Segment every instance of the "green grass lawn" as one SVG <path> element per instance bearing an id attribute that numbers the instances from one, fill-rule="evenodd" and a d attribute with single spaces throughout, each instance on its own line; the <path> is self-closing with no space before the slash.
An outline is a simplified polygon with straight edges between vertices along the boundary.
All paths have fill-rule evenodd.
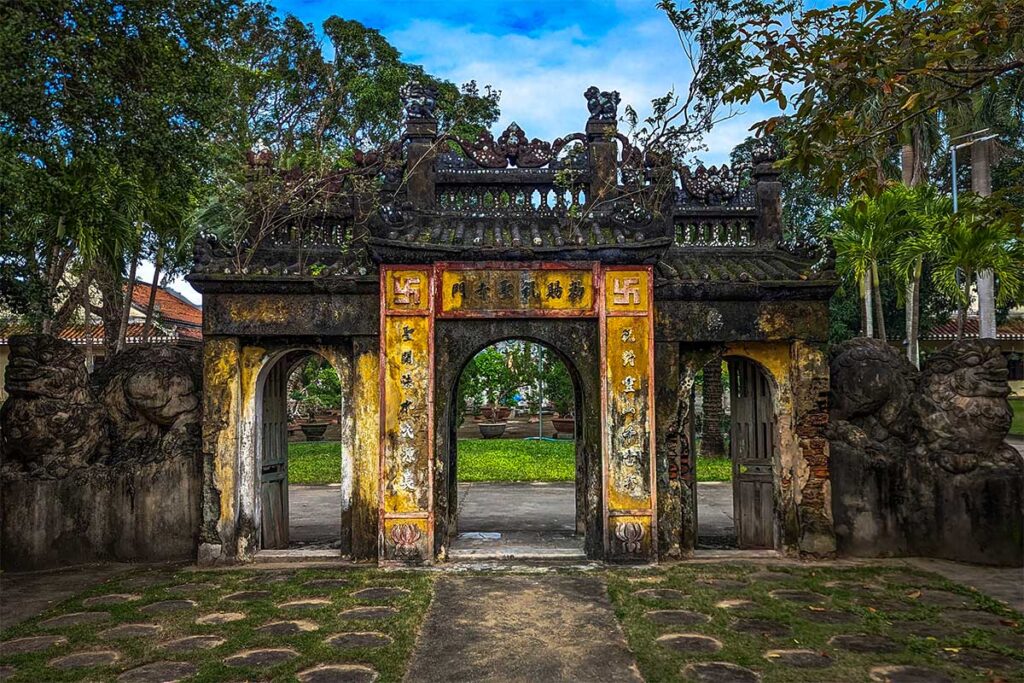
<path id="1" fill-rule="evenodd" d="M 1013 418 L 1010 433 L 1019 436 L 1024 436 L 1024 399 L 1017 398 L 1009 400 L 1013 411 Z"/>
<path id="2" fill-rule="evenodd" d="M 341 446 L 339 442 L 298 442 L 289 444 L 288 469 L 289 483 L 303 485 L 318 485 L 340 483 L 341 461 Z"/>
<path id="3" fill-rule="evenodd" d="M 575 477 L 575 447 L 572 441 L 544 441 L 509 439 L 465 439 L 458 442 L 458 475 L 460 481 L 573 481 Z M 289 482 L 298 485 L 320 485 L 340 482 L 340 466 L 341 448 L 339 442 L 298 442 L 289 444 Z M 730 481 L 732 477 L 731 463 L 728 459 L 698 458 L 697 481 Z"/>

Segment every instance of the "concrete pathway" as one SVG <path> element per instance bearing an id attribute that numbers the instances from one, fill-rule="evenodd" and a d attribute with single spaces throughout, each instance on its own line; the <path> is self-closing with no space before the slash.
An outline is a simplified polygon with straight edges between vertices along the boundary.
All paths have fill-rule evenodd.
<path id="1" fill-rule="evenodd" d="M 82 565 L 60 569 L 28 572 L 0 572 L 0 628 L 5 629 L 15 625 L 86 589 L 139 566 L 121 563 Z M 166 565 L 152 565 L 158 567 Z"/>
<path id="2" fill-rule="evenodd" d="M 909 558 L 904 561 L 919 569 L 939 574 L 950 580 L 973 588 L 1008 605 L 1018 611 L 1024 612 L 1024 567 L 994 567 L 966 564 L 947 560 L 928 558 Z"/>
<path id="3" fill-rule="evenodd" d="M 613 683 L 642 681 L 610 604 L 603 581 L 595 577 L 549 575 L 461 576 L 445 575 L 437 579 L 434 597 L 422 627 L 405 681 L 413 683 L 497 681 L 531 683 L 554 681 L 571 681 Z"/>
<path id="4" fill-rule="evenodd" d="M 304 485 L 289 485 L 289 540 L 291 546 L 326 545 L 339 542 L 341 519 L 341 489 L 339 485 L 308 486 Z"/>

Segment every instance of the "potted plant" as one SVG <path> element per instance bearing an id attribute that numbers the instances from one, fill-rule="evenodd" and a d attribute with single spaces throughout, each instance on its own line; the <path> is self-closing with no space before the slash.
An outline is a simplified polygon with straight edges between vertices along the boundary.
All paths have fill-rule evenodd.
<path id="1" fill-rule="evenodd" d="M 316 396 L 309 396 L 302 402 L 302 406 L 307 415 L 307 419 L 299 421 L 299 427 L 307 441 L 314 442 L 324 440 L 324 435 L 331 423 L 329 419 L 320 414 L 324 407 L 321 399 Z"/>
<path id="2" fill-rule="evenodd" d="M 546 379 L 546 384 L 549 398 L 558 416 L 551 419 L 556 435 L 566 435 L 571 438 L 575 436 L 575 421 L 574 417 L 575 399 L 572 382 L 565 367 L 562 363 L 554 363 L 551 367 Z"/>

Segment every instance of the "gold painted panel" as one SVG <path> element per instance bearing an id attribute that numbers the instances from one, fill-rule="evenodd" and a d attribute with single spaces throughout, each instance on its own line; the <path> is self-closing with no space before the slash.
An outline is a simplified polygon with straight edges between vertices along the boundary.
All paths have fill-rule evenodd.
<path id="1" fill-rule="evenodd" d="M 385 361 L 383 382 L 384 400 L 381 409 L 384 414 L 384 514 L 421 511 L 429 509 L 429 437 L 430 365 L 429 350 L 430 318 L 423 316 L 387 316 L 384 328 Z"/>
<path id="2" fill-rule="evenodd" d="M 595 300 L 594 273 L 588 269 L 524 269 L 451 269 L 442 271 L 440 280 L 441 294 L 440 314 L 524 313 L 585 314 L 593 312 Z"/>
<path id="3" fill-rule="evenodd" d="M 605 279 L 604 286 L 606 311 L 612 314 L 623 312 L 645 312 L 650 309 L 649 292 L 649 281 L 650 273 L 643 270 L 607 270 L 604 275 Z"/>
<path id="4" fill-rule="evenodd" d="M 388 269 L 386 273 L 385 288 L 386 305 L 389 310 L 411 310 L 423 311 L 429 307 L 429 274 L 422 270 L 400 269 Z"/>
<path id="5" fill-rule="evenodd" d="M 623 316 L 605 318 L 606 332 L 606 442 L 608 446 L 608 510 L 632 510 L 645 509 L 651 507 L 650 473 L 651 462 L 650 443 L 652 407 L 649 400 L 649 387 L 651 382 L 649 325 L 647 316 Z"/>

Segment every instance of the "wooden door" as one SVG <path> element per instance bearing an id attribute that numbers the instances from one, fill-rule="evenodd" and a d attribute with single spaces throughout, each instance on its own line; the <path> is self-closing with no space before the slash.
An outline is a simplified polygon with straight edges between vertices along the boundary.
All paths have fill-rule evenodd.
<path id="1" fill-rule="evenodd" d="M 262 420 L 260 478 L 261 506 L 261 549 L 287 548 L 289 544 L 289 522 L 287 460 L 288 451 L 287 428 L 287 381 L 291 365 L 282 359 L 271 369 L 264 386 Z"/>
<path id="2" fill-rule="evenodd" d="M 729 363 L 731 411 L 730 450 L 733 466 L 733 491 L 734 513 L 738 547 L 744 549 L 775 548 L 775 516 L 773 466 L 776 450 L 776 425 L 770 385 L 764 374 L 753 362 L 741 359 L 731 359 Z"/>

